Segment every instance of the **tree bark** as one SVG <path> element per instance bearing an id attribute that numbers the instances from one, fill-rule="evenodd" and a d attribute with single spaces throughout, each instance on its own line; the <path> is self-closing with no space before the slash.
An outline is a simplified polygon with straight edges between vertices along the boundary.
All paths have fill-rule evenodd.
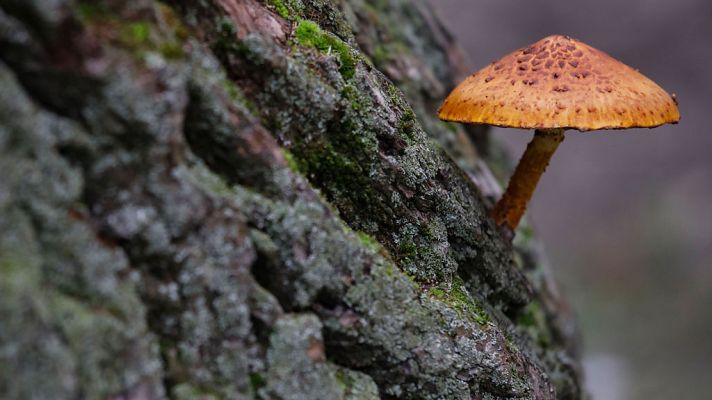
<path id="1" fill-rule="evenodd" d="M 524 223 L 513 246 L 502 239 L 488 212 L 498 188 L 489 168 L 502 169 L 483 129 L 442 123 L 434 117 L 438 104 L 463 73 L 457 48 L 424 1 L 301 0 L 105 1 L 59 0 L 0 0 L 0 397 L 4 399 L 511 399 L 581 399 L 576 325 L 555 286 L 530 228 Z"/>

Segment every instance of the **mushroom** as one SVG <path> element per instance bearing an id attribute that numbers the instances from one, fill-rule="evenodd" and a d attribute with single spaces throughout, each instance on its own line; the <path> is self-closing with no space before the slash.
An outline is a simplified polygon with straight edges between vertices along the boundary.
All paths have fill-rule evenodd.
<path id="1" fill-rule="evenodd" d="M 508 55 L 470 76 L 452 91 L 439 110 L 439 118 L 443 120 L 515 128 L 536 129 L 535 133 L 513 174 L 506 191 L 490 213 L 496 223 L 509 229 L 511 235 L 517 227 L 538 182 L 555 151 L 564 138 L 564 131 L 568 129 L 587 131 L 604 129 L 651 128 L 668 123 L 677 123 L 680 117 L 676 99 L 636 70 L 616 60 L 605 53 L 568 36 L 552 35 Z"/>

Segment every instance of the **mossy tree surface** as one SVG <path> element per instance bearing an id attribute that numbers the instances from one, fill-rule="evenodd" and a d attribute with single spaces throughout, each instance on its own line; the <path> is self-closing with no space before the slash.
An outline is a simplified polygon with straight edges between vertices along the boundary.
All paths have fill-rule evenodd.
<path id="1" fill-rule="evenodd" d="M 575 325 L 547 272 L 531 234 L 520 235 L 513 248 L 503 240 L 487 215 L 490 193 L 481 189 L 495 163 L 484 132 L 439 122 L 434 116 L 437 104 L 461 73 L 457 50 L 424 1 L 296 0 L 116 1 L 0 0 L 0 313 L 0 397 L 4 399 L 140 398 L 145 399 L 373 399 L 377 398 L 432 399 L 580 399 Z"/>

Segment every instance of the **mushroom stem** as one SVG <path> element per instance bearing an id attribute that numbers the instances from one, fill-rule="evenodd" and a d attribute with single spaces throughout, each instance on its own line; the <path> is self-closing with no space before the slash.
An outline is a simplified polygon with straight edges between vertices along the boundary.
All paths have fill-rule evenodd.
<path id="1" fill-rule="evenodd" d="M 519 162 L 504 194 L 492 210 L 491 215 L 497 224 L 507 226 L 512 232 L 516 229 L 523 214 L 541 176 L 547 167 L 552 156 L 564 138 L 564 129 L 537 129 L 533 138 Z"/>

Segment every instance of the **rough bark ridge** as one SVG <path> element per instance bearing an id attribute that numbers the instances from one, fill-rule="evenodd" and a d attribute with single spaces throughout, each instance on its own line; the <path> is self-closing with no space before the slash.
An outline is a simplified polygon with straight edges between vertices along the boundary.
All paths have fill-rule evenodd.
<path id="1" fill-rule="evenodd" d="M 486 213 L 493 185 L 489 167 L 496 167 L 486 133 L 436 121 L 435 108 L 460 74 L 457 51 L 425 2 L 400 0 L 248 0 L 158 1 L 0 0 L 0 353 L 0 396 L 4 399 L 217 399 L 221 398 L 300 399 L 572 399 L 581 398 L 574 325 L 548 274 L 530 231 L 522 227 L 514 247 L 503 241 Z"/>

